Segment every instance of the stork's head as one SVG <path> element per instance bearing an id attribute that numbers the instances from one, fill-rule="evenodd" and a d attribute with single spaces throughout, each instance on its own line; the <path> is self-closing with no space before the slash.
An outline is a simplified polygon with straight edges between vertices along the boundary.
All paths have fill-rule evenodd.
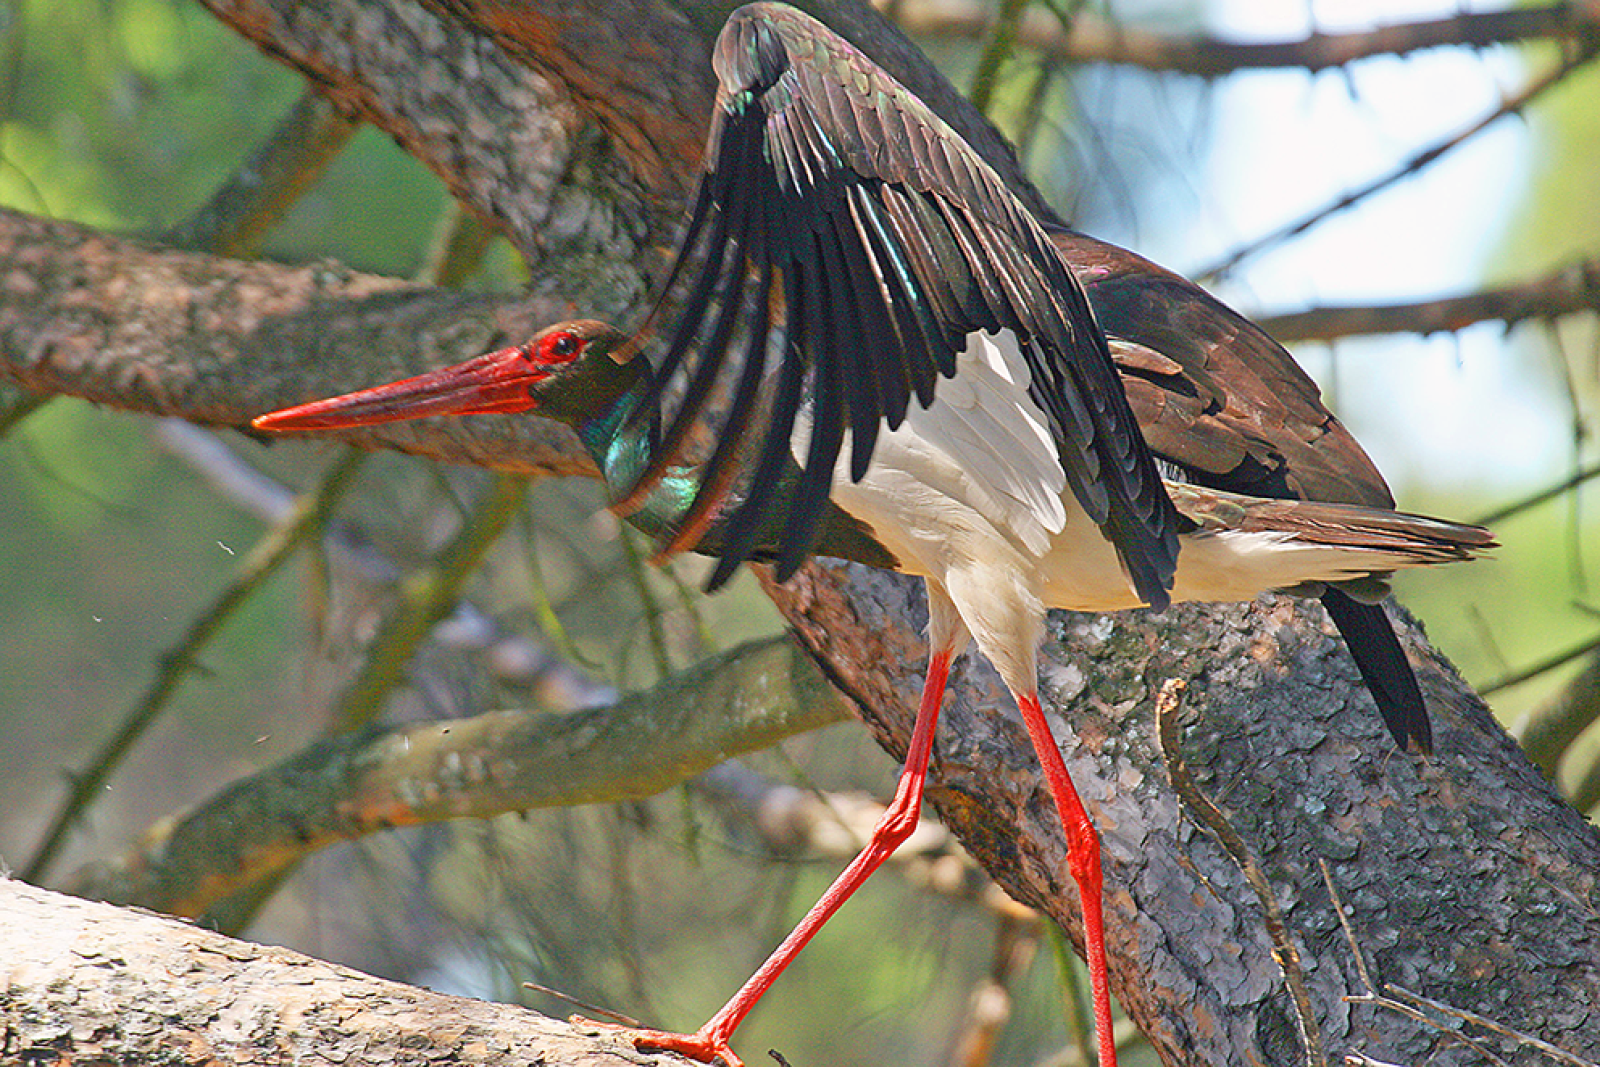
<path id="1" fill-rule="evenodd" d="M 499 350 L 427 374 L 341 396 L 316 401 L 262 415 L 251 421 L 256 429 L 275 432 L 339 429 L 439 415 L 533 412 L 575 424 L 603 413 L 638 381 L 644 367 L 635 340 L 606 323 L 593 320 L 575 320 L 548 326 L 524 344 Z"/>

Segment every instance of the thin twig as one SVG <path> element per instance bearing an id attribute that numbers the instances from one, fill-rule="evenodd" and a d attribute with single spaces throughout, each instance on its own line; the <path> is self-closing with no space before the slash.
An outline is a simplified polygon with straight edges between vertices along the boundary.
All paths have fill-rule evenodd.
<path id="1" fill-rule="evenodd" d="M 672 587 L 678 602 L 678 606 L 692 625 L 697 653 L 701 655 L 714 653 L 721 650 L 721 642 L 707 624 L 703 608 L 706 598 L 700 595 L 697 588 L 693 583 L 686 581 L 678 566 L 669 565 L 661 569 L 660 573 Z"/>
<path id="2" fill-rule="evenodd" d="M 1540 490 L 1528 496 L 1507 504 L 1473 520 L 1477 525 L 1491 525 L 1496 524 L 1562 495 L 1600 476 L 1600 463 L 1579 470 L 1563 481 Z"/>
<path id="3" fill-rule="evenodd" d="M 555 647 L 561 656 L 589 673 L 597 675 L 603 667 L 599 662 L 584 655 L 564 623 L 546 582 L 541 554 L 538 550 L 542 530 L 535 524 L 529 511 L 525 509 L 518 520 L 522 533 L 522 543 L 525 547 L 530 585 L 530 601 L 538 629 Z"/>
<path id="4" fill-rule="evenodd" d="M 557 710 L 570 710 L 610 703 L 616 699 L 615 689 L 594 680 L 583 668 L 595 669 L 582 661 L 556 626 L 554 649 L 510 628 L 467 601 L 461 601 L 433 635 L 441 646 L 480 653 L 494 677 L 507 685 L 538 688 L 542 703 Z M 220 497 L 271 526 L 285 522 L 297 499 L 292 491 L 245 460 L 212 431 L 175 418 L 157 419 L 153 435 L 160 446 L 206 481 Z M 348 520 L 331 519 L 322 535 L 321 548 L 336 563 L 341 574 L 373 586 L 394 586 L 402 578 L 401 568 L 378 548 L 372 536 Z M 535 559 L 530 571 L 536 580 L 543 578 Z M 324 557 L 321 553 L 309 557 L 315 567 Z"/>
<path id="5" fill-rule="evenodd" d="M 216 495 L 265 525 L 278 526 L 290 521 L 301 495 L 246 460 L 215 431 L 172 416 L 155 419 L 151 432 L 156 445 L 204 481 Z M 374 548 L 370 536 L 331 516 L 322 540 L 322 548 L 343 569 L 373 584 L 392 584 L 400 579 L 401 571 L 393 561 Z"/>
<path id="6" fill-rule="evenodd" d="M 398 683 L 418 644 L 456 603 L 462 587 L 511 518 L 518 512 L 525 496 L 526 478 L 519 475 L 496 475 L 454 539 L 430 563 L 406 579 L 400 586 L 400 601 L 375 637 L 360 673 L 339 698 L 329 727 L 333 731 L 350 731 L 366 724 L 375 716 L 384 697 Z"/>
<path id="7" fill-rule="evenodd" d="M 1325 858 L 1319 857 L 1318 863 L 1330 896 L 1330 902 L 1344 932 L 1363 985 L 1371 993 L 1377 993 L 1377 988 L 1368 969 L 1364 954 L 1360 948 L 1331 875 L 1331 869 Z"/>
<path id="8" fill-rule="evenodd" d="M 1600 648 L 1600 634 L 1586 640 L 1575 646 L 1554 654 L 1522 670 L 1495 680 L 1479 688 L 1480 695 L 1487 696 L 1495 692 L 1521 684 L 1549 671 L 1560 667 L 1595 650 Z"/>
<path id="9" fill-rule="evenodd" d="M 1162 684 L 1154 705 L 1163 754 L 1175 792 L 1201 824 L 1210 830 L 1244 875 L 1258 899 L 1265 914 L 1265 926 L 1273 946 L 1273 955 L 1283 972 L 1295 1009 L 1296 1022 L 1308 1067 L 1328 1067 L 1317 1020 L 1305 982 L 1299 956 L 1270 885 L 1242 838 L 1222 811 L 1195 785 L 1182 752 L 1178 711 L 1185 685 L 1182 679 L 1171 678 Z"/>
<path id="10" fill-rule="evenodd" d="M 522 987 L 557 999 L 577 1008 L 588 1015 L 609 1020 L 621 1026 L 636 1029 L 641 1027 L 641 1022 L 623 1013 L 594 1005 L 564 992 L 532 981 L 523 981 Z"/>
<path id="11" fill-rule="evenodd" d="M 1442 1013 L 1502 1035 L 1529 1046 L 1555 1060 L 1571 1064 L 1575 1067 L 1600 1067 L 1592 1061 L 1584 1059 L 1538 1037 L 1516 1030 L 1489 1018 L 1465 1009 L 1461 1009 L 1411 991 L 1391 983 L 1386 983 L 1385 990 L 1393 995 L 1407 998 Z"/>
<path id="12" fill-rule="evenodd" d="M 1527 320 L 1551 320 L 1572 314 L 1600 312 L 1600 262 L 1585 260 L 1565 266 L 1535 280 L 1448 297 L 1383 305 L 1324 306 L 1278 315 L 1256 315 L 1256 321 L 1279 342 L 1330 341 L 1361 336 L 1413 333 L 1425 335 L 1457 332 L 1481 322 L 1503 322 L 1509 327 Z"/>
<path id="13" fill-rule="evenodd" d="M 1028 97 L 1022 111 L 1022 123 L 1016 134 L 1017 155 L 1025 162 L 1031 158 L 1038 138 L 1040 126 L 1046 114 L 1047 98 L 1056 81 L 1059 67 L 1046 59 L 1033 67 L 1033 82 L 1028 91 Z"/>
<path id="14" fill-rule="evenodd" d="M 1021 974 L 1025 973 L 1037 949 L 1043 925 L 1038 914 L 1031 909 L 1000 912 L 994 931 L 994 941 L 989 970 L 977 982 L 970 996 L 966 1024 L 961 1031 L 951 1061 L 961 1067 L 986 1067 L 991 1063 L 997 1041 L 1011 1015 L 1014 1001 L 1013 987 Z"/>
<path id="15" fill-rule="evenodd" d="M 1424 1027 L 1441 1031 L 1446 1037 L 1463 1043 L 1494 1064 L 1506 1067 L 1503 1061 L 1479 1043 L 1444 1026 L 1425 1013 L 1383 994 L 1376 986 L 1351 924 L 1346 916 L 1343 903 L 1332 878 L 1331 870 L 1326 860 L 1319 857 L 1318 862 L 1330 897 L 1330 901 L 1350 948 L 1357 970 L 1366 993 L 1344 996 L 1343 1001 L 1352 1004 L 1365 1004 L 1386 1009 L 1411 1019 Z"/>
<path id="16" fill-rule="evenodd" d="M 1503 673 L 1510 673 L 1514 668 L 1500 646 L 1494 627 L 1489 621 L 1481 605 L 1475 601 L 1465 604 L 1465 613 L 1471 629 L 1482 647 L 1483 655 Z"/>
<path id="17" fill-rule="evenodd" d="M 1043 17 L 1022 19 L 1018 44 L 1059 62 L 1120 64 L 1155 72 L 1172 72 L 1217 79 L 1243 70 L 1294 69 L 1316 72 L 1379 56 L 1403 55 L 1444 46 L 1485 48 L 1542 40 L 1581 40 L 1597 31 L 1593 6 L 1561 2 L 1483 12 L 1460 12 L 1441 18 L 1394 24 L 1344 33 L 1313 32 L 1295 41 L 1239 42 L 1210 36 L 1166 34 L 1117 24 L 1102 17 L 1081 17 L 1067 26 Z M 977 3 L 957 4 L 944 0 L 896 0 L 891 17 L 913 35 L 977 39 L 988 33 L 995 17 L 991 5 Z M 889 0 L 876 0 L 879 8 L 890 8 Z"/>
<path id="18" fill-rule="evenodd" d="M 1053 957 L 1056 963 L 1063 1002 L 1063 1014 L 1068 1033 L 1068 1049 L 1076 1054 L 1076 1063 L 1085 1065 L 1097 1063 L 1093 1037 L 1095 1025 L 1089 1006 L 1086 977 L 1064 934 L 1059 928 L 1051 927 L 1047 932 Z"/>
<path id="19" fill-rule="evenodd" d="M 1000 7 L 991 29 L 989 42 L 981 54 L 974 74 L 969 98 L 974 106 L 987 116 L 1001 68 L 1015 50 L 1019 22 L 1027 5 L 1027 0 L 1001 0 Z"/>
<path id="20" fill-rule="evenodd" d="M 1554 320 L 1547 319 L 1542 323 L 1548 346 L 1562 372 L 1562 380 L 1569 416 L 1570 465 L 1574 478 L 1581 472 L 1583 451 L 1588 432 L 1585 424 L 1584 401 L 1585 384 L 1580 382 L 1560 329 Z M 1581 495 L 1574 493 L 1567 497 L 1568 536 L 1566 540 L 1573 589 L 1579 596 L 1588 590 L 1583 546 Z"/>
<path id="21" fill-rule="evenodd" d="M 333 506 L 349 485 L 365 454 L 347 448 L 330 467 L 313 492 L 305 495 L 286 523 L 264 536 L 244 558 L 234 579 L 192 623 L 178 643 L 157 658 L 161 668 L 139 701 L 125 714 L 119 727 L 81 770 L 70 775 L 71 788 L 22 875 L 24 880 L 38 885 L 58 855 L 68 833 L 122 759 L 157 718 L 184 678 L 195 669 L 200 651 L 247 598 L 269 576 L 308 538 L 323 527 Z"/>
<path id="22" fill-rule="evenodd" d="M 1333 202 L 1293 222 L 1268 233 L 1238 248 L 1218 263 L 1197 273 L 1200 278 L 1212 278 L 1225 274 L 1242 261 L 1304 232 L 1332 216 L 1357 204 L 1409 176 L 1419 172 L 1455 148 L 1463 144 L 1506 116 L 1519 113 L 1547 90 L 1560 83 L 1571 73 L 1594 57 L 1597 45 L 1586 38 L 1579 49 L 1566 56 L 1552 70 L 1530 82 L 1522 91 L 1506 99 L 1491 112 L 1461 131 L 1422 150 L 1394 169 L 1339 197 Z"/>
<path id="23" fill-rule="evenodd" d="M 658 678 L 664 678 L 672 672 L 671 658 L 663 620 L 665 612 L 651 587 L 644 556 L 634 538 L 642 536 L 625 527 L 619 540 L 627 566 L 628 575 L 638 595 L 647 629 L 652 654 Z"/>
<path id="24" fill-rule="evenodd" d="M 183 248 L 202 250 L 221 255 L 239 256 L 252 252 L 264 235 L 279 223 L 301 196 L 327 169 L 353 136 L 358 124 L 343 114 L 316 88 L 309 85 L 269 137 L 199 211 L 164 235 L 163 242 Z"/>

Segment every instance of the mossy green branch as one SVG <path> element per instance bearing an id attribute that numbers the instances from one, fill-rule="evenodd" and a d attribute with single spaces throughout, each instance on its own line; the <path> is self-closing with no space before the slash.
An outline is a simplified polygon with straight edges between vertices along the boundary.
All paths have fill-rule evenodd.
<path id="1" fill-rule="evenodd" d="M 605 707 L 558 715 L 505 709 L 463 719 L 393 727 L 369 727 L 325 739 L 298 755 L 229 786 L 199 807 L 155 824 L 136 851 L 110 867 L 86 871 L 73 890 L 80 894 L 193 917 L 246 886 L 271 877 L 323 847 L 385 829 L 465 817 L 485 818 L 529 809 L 636 799 L 653 795 L 727 759 L 848 717 L 848 703 L 789 635 L 743 645 Z"/>

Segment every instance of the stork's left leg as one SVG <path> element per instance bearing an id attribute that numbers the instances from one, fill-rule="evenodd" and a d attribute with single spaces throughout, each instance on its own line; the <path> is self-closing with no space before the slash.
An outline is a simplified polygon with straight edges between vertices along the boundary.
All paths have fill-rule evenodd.
<path id="1" fill-rule="evenodd" d="M 820 928 L 912 832 L 916 826 L 938 718 L 951 661 L 969 644 L 968 630 L 944 591 L 932 581 L 928 582 L 930 657 L 921 700 L 895 796 L 875 827 L 866 846 L 758 970 L 710 1020 L 693 1035 L 626 1028 L 637 1049 L 667 1049 L 704 1063 L 721 1062 L 730 1067 L 743 1067 L 728 1043 L 734 1032 L 776 979 Z"/>

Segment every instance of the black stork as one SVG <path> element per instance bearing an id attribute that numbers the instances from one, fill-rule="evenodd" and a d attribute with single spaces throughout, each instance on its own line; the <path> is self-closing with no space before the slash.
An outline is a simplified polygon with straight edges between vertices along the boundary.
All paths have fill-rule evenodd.
<path id="1" fill-rule="evenodd" d="M 728 1040 L 749 1011 L 820 927 L 913 829 L 950 662 L 974 639 L 1015 697 L 1063 824 L 1081 899 L 1101 1061 L 1115 1067 L 1101 914 L 1099 844 L 1037 698 L 1035 658 L 1046 608 L 1106 611 L 1184 601 L 1245 601 L 1272 589 L 1322 595 L 1400 745 L 1426 751 L 1432 741 L 1419 689 L 1378 600 L 1391 570 L 1470 558 L 1494 543 L 1486 530 L 1397 512 L 1381 476 L 1280 345 L 1189 282 L 1115 247 L 1037 222 L 963 140 L 890 76 L 815 20 L 781 4 L 756 3 L 735 11 L 719 37 L 713 61 L 720 85 L 702 176 L 683 241 L 661 293 L 686 278 L 682 309 L 658 358 L 642 358 L 642 340 L 590 319 L 553 325 L 528 341 L 425 376 L 263 415 L 254 426 L 274 432 L 335 429 L 420 416 L 532 411 L 574 425 L 628 520 L 661 540 L 663 555 L 689 548 L 716 558 L 710 589 L 748 560 L 771 562 L 782 582 L 813 552 L 923 576 L 928 589 L 930 654 L 926 682 L 896 795 L 864 850 L 746 984 L 695 1035 L 634 1031 L 634 1043 L 739 1067 Z"/>

